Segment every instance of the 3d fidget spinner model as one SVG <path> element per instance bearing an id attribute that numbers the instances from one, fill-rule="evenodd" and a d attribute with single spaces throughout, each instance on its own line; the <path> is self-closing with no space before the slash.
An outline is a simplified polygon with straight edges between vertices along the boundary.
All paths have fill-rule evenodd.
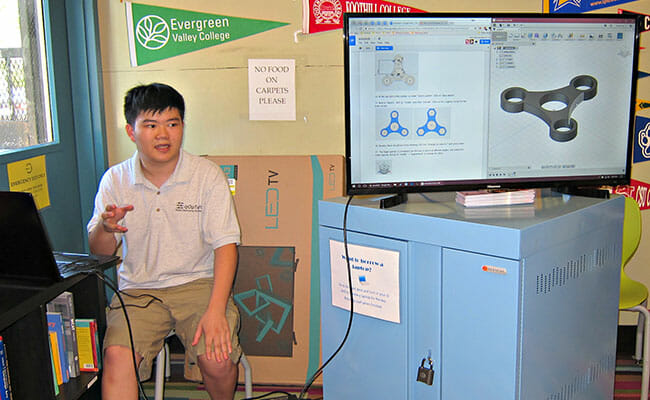
<path id="1" fill-rule="evenodd" d="M 560 142 L 566 142 L 575 138 L 577 134 L 578 122 L 570 116 L 576 106 L 583 101 L 589 100 L 597 95 L 597 80 L 589 75 L 581 75 L 573 78 L 568 86 L 554 90 L 535 92 L 531 92 L 519 87 L 512 87 L 504 90 L 501 94 L 501 108 L 507 112 L 514 113 L 525 111 L 538 117 L 548 124 L 550 137 L 554 140 Z M 559 110 L 550 110 L 544 107 L 549 102 L 558 102 L 565 105 Z"/>
<path id="2" fill-rule="evenodd" d="M 395 55 L 393 59 L 393 71 L 389 74 L 385 74 L 382 81 L 385 86 L 390 86 L 393 82 L 398 81 L 403 81 L 406 85 L 412 86 L 415 82 L 415 78 L 411 75 L 407 74 L 403 67 L 403 63 L 404 57 L 400 55 Z"/>
<path id="3" fill-rule="evenodd" d="M 447 129 L 436 121 L 437 111 L 433 108 L 427 109 L 427 122 L 416 130 L 417 136 L 423 136 L 431 132 L 436 132 L 439 136 L 443 136 L 447 133 Z M 398 133 L 405 138 L 409 134 L 409 130 L 400 124 L 398 111 L 394 110 L 390 114 L 390 122 L 385 128 L 381 129 L 380 134 L 382 137 L 386 137 L 392 133 Z"/>
<path id="4" fill-rule="evenodd" d="M 381 130 L 379 134 L 383 137 L 387 137 L 390 133 L 399 133 L 400 135 L 405 137 L 409 134 L 409 130 L 402 126 L 398 121 L 399 115 L 398 111 L 394 110 L 390 114 L 390 122 L 387 127 Z"/>
<path id="5" fill-rule="evenodd" d="M 416 132 L 418 136 L 423 136 L 428 133 L 433 132 L 437 133 L 439 136 L 443 136 L 447 133 L 447 129 L 439 124 L 436 120 L 436 116 L 437 112 L 434 108 L 427 109 L 427 122 L 422 126 L 417 129 Z"/>

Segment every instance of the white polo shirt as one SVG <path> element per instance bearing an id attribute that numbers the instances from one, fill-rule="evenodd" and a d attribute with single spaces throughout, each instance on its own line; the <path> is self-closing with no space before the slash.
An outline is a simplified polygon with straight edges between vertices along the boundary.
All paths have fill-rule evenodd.
<path id="1" fill-rule="evenodd" d="M 136 288 L 159 288 L 179 285 L 198 279 L 213 276 L 214 249 L 230 243 L 240 244 L 240 230 L 228 184 L 224 174 L 219 166 L 206 159 L 182 151 L 174 173 L 159 189 L 144 177 L 137 153 L 131 158 L 108 169 L 101 180 L 95 200 L 94 214 L 87 226 L 88 233 L 99 223 L 101 214 L 110 203 L 118 206 L 133 205 L 135 209 L 127 213 L 120 224 L 128 228 L 128 232 L 116 235 L 117 242 L 122 241 L 122 263 L 118 269 L 119 289 Z"/>

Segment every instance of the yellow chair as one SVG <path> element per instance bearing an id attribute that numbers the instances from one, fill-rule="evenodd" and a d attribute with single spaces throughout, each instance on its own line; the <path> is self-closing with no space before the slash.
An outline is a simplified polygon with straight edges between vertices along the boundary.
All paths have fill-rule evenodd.
<path id="1" fill-rule="evenodd" d="M 621 282 L 620 291 L 619 310 L 640 312 L 637 327 L 635 352 L 634 359 L 642 362 L 642 374 L 641 399 L 648 400 L 650 363 L 649 356 L 650 314 L 647 308 L 648 289 L 645 285 L 628 277 L 625 272 L 625 266 L 637 249 L 640 241 L 642 220 L 639 206 L 634 199 L 626 197 L 622 245 Z"/>

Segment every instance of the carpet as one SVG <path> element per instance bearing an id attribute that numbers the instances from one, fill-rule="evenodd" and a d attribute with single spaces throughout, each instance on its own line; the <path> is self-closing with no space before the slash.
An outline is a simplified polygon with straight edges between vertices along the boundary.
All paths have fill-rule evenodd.
<path id="1" fill-rule="evenodd" d="M 636 363 L 631 357 L 624 357 L 618 356 L 616 363 L 616 367 L 614 391 L 614 400 L 621 400 L 640 399 L 641 379 L 641 366 Z"/>
<path id="2" fill-rule="evenodd" d="M 209 400 L 209 397 L 202 384 L 190 382 L 166 382 L 164 396 L 164 400 Z M 294 386 L 258 385 L 253 385 L 253 397 L 264 395 L 276 391 L 286 392 L 297 396 L 301 393 L 302 387 Z M 308 392 L 306 397 L 310 400 L 322 399 L 323 395 L 322 387 L 314 386 Z M 149 400 L 153 400 L 154 392 L 154 386 L 153 382 L 144 382 L 143 387 Z M 244 388 L 243 385 L 238 385 L 234 400 L 241 400 L 245 398 Z M 280 394 L 274 394 L 264 398 L 272 399 L 282 395 Z"/>
<path id="3" fill-rule="evenodd" d="M 622 363 L 621 371 L 617 371 L 615 375 L 614 396 L 613 400 L 640 400 L 641 377 L 640 372 L 634 372 L 633 361 Z M 167 382 L 165 386 L 165 400 L 210 400 L 202 385 L 189 382 Z M 284 391 L 298 396 L 302 388 L 297 387 L 277 386 L 262 386 L 254 385 L 253 397 L 260 396 L 275 391 Z M 323 395 L 322 387 L 310 388 L 308 395 L 308 399 L 312 400 L 317 399 L 322 399 Z M 145 391 L 150 400 L 153 400 L 153 383 L 147 382 L 143 384 Z M 241 384 L 233 400 L 241 400 L 245 398 L 244 390 Z M 271 395 L 266 399 L 271 399 L 277 395 Z"/>
<path id="4" fill-rule="evenodd" d="M 638 365 L 629 357 L 619 355 L 616 362 L 616 368 L 613 400 L 640 400 L 641 376 L 641 367 Z M 165 383 L 165 400 L 209 400 L 209 396 L 205 391 L 202 384 L 185 381 L 173 380 Z M 278 391 L 288 392 L 298 397 L 303 387 L 293 386 L 267 385 L 253 385 L 253 397 L 267 394 L 271 392 Z M 323 391 L 321 386 L 312 386 L 307 395 L 308 400 L 315 400 L 323 398 Z M 153 400 L 154 393 L 153 389 L 154 385 L 152 381 L 142 383 L 149 400 Z M 243 385 L 238 385 L 237 392 L 233 400 L 241 400 L 245 398 L 244 389 Z M 280 395 L 270 395 L 265 399 L 272 399 Z"/>
<path id="5" fill-rule="evenodd" d="M 641 381 L 640 374 L 632 374 L 627 373 L 623 374 L 616 374 L 614 394 L 614 400 L 619 400 L 640 399 L 640 393 Z"/>

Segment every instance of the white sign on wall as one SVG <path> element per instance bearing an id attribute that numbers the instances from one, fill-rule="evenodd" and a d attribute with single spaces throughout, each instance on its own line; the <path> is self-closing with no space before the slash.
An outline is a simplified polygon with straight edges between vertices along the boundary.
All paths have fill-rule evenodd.
<path id="1" fill-rule="evenodd" d="M 248 59 L 249 90 L 249 120 L 275 120 L 296 121 L 295 82 L 295 60 L 291 59 Z"/>
<path id="2" fill-rule="evenodd" d="M 354 312 L 373 317 L 393 322 L 400 323 L 399 263 L 399 252 L 363 246 L 348 244 L 348 252 L 354 301 Z M 330 239 L 330 253 L 332 304 L 337 307 L 350 310 L 349 284 L 344 243 Z"/>

